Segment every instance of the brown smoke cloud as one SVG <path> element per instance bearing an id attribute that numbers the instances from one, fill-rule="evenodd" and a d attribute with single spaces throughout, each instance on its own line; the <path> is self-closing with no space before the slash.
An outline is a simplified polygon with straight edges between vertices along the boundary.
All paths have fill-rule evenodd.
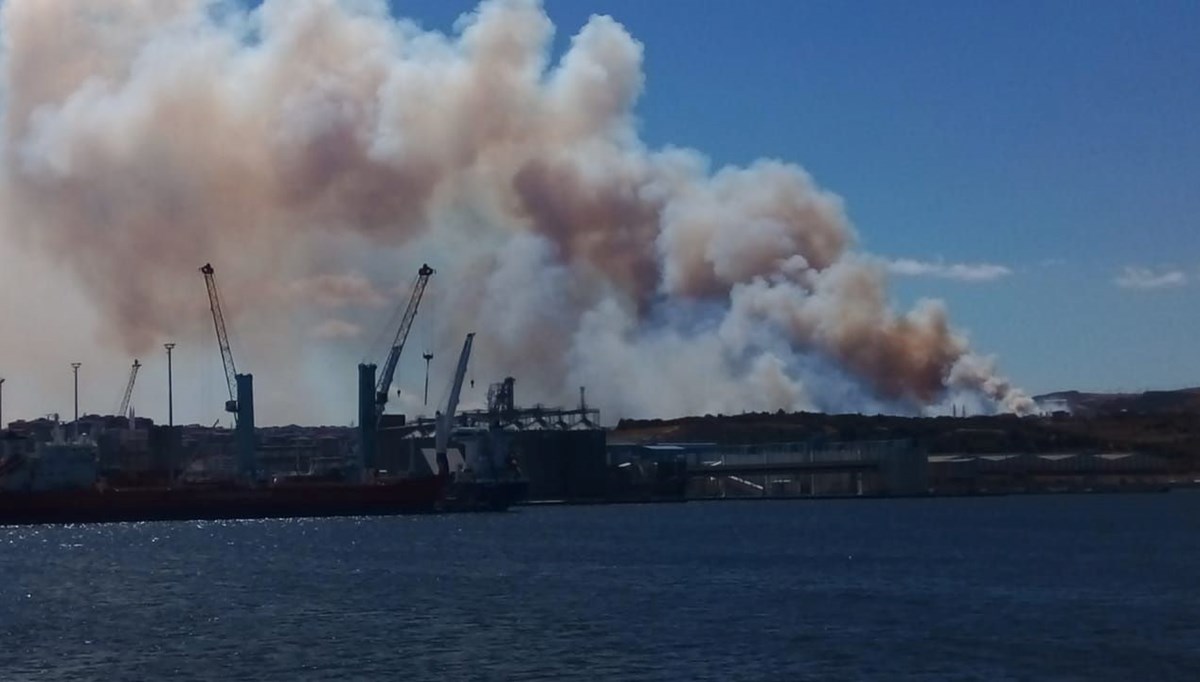
<path id="1" fill-rule="evenodd" d="M 900 313 L 889 308 L 881 265 L 854 252 L 855 236 L 839 200 L 796 165 L 770 160 L 712 171 L 701 153 L 684 149 L 650 150 L 638 139 L 633 111 L 643 87 L 642 45 L 611 17 L 592 17 L 557 63 L 549 63 L 552 23 L 534 0 L 486 0 L 448 36 L 392 17 L 383 1 L 268 0 L 253 12 L 205 0 L 94 0 L 86 4 L 9 0 L 0 11 L 4 43 L 3 230 L 71 274 L 100 313 L 101 335 L 132 355 L 181 334 L 205 344 L 207 306 L 195 268 L 207 260 L 217 265 L 231 323 L 249 348 L 261 378 L 285 393 L 297 374 L 287 364 L 317 358 L 352 387 L 358 329 L 379 329 L 381 292 L 394 290 L 424 260 L 439 268 L 435 336 L 446 343 L 468 329 L 479 332 L 477 367 L 520 378 L 523 397 L 565 402 L 583 382 L 609 417 L 786 408 L 917 410 L 966 391 L 1004 410 L 1026 411 L 1032 403 L 971 351 L 935 302 Z M 259 411 L 278 420 L 298 418 L 294 400 Z"/>
<path id="2" fill-rule="evenodd" d="M 291 298 L 296 304 L 335 308 L 351 306 L 378 307 L 387 304 L 387 298 L 373 286 L 368 279 L 356 273 L 326 274 L 295 280 L 289 284 L 284 295 Z"/>

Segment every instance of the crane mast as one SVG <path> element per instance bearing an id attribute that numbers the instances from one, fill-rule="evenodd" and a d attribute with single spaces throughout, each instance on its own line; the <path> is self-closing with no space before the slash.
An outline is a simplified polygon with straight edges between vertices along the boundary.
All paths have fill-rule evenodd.
<path id="1" fill-rule="evenodd" d="M 375 413 L 376 423 L 381 418 L 384 412 L 398 362 L 415 318 L 417 311 L 430 277 L 435 271 L 426 264 L 423 264 L 413 285 L 412 292 L 386 360 L 376 387 Z"/>
<path id="2" fill-rule="evenodd" d="M 449 443 L 450 434 L 461 391 L 463 381 L 465 377 L 473 342 L 474 333 L 468 333 L 465 339 L 456 370 L 445 412 L 440 415 L 436 423 L 435 450 L 439 475 L 448 475 L 448 462 L 446 453 Z"/>
<path id="3" fill-rule="evenodd" d="M 138 371 L 141 365 L 136 358 L 133 362 L 127 384 L 118 410 L 116 414 L 123 416 L 127 414 Z"/>
<path id="4" fill-rule="evenodd" d="M 239 475 L 244 482 L 254 486 L 260 479 L 257 460 L 254 409 L 253 376 L 249 374 L 238 374 L 235 366 L 211 264 L 206 264 L 199 270 L 204 274 L 212 314 L 226 376 L 229 398 L 224 408 L 233 414 L 235 422 L 234 439 Z"/>
<path id="5" fill-rule="evenodd" d="M 211 264 L 206 263 L 200 270 L 204 276 L 210 303 L 210 307 L 226 376 L 229 399 L 226 403 L 225 410 L 237 415 L 238 411 L 237 392 L 237 372 L 230 346 L 214 276 L 214 270 Z"/>

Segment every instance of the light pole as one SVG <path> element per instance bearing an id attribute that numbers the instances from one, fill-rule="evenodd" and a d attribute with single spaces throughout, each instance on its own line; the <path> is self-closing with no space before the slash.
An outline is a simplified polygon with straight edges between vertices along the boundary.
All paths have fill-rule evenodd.
<path id="1" fill-rule="evenodd" d="M 74 438 L 78 441 L 79 433 L 79 426 L 78 422 L 79 418 L 78 403 L 78 371 L 81 366 L 81 362 L 73 362 L 71 365 L 74 375 L 74 420 L 73 424 L 74 430 Z"/>
<path id="2" fill-rule="evenodd" d="M 168 425 L 173 427 L 173 392 L 172 369 L 172 351 L 176 344 L 172 342 L 163 344 L 167 352 L 168 364 Z"/>
<path id="3" fill-rule="evenodd" d="M 0 377 L 0 430 L 3 430 L 5 422 L 3 420 L 3 385 L 5 381 L 4 377 Z"/>

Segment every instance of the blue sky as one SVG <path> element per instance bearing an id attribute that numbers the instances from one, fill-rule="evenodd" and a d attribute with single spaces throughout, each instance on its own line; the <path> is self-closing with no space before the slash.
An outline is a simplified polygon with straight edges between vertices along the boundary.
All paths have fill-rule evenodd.
<path id="1" fill-rule="evenodd" d="M 1196 300 L 1200 277 L 1200 2 L 720 2 L 713 0 L 678 2 L 547 0 L 560 49 L 592 13 L 611 14 L 645 45 L 646 90 L 638 111 L 648 144 L 694 146 L 720 164 L 772 157 L 801 164 L 825 187 L 843 196 L 864 248 L 875 253 L 930 262 L 1000 264 L 1013 274 L 992 281 L 971 283 L 936 277 L 896 277 L 892 295 L 901 306 L 928 295 L 946 300 L 957 325 L 967 330 L 979 351 L 999 354 L 1003 370 L 1032 392 L 1071 388 L 1110 390 L 1200 385 L 1200 317 Z M 426 0 L 393 2 L 397 11 L 429 28 L 450 29 L 456 16 L 474 4 Z M 1117 286 L 1125 267 L 1145 269 L 1124 279 L 1158 287 Z"/>

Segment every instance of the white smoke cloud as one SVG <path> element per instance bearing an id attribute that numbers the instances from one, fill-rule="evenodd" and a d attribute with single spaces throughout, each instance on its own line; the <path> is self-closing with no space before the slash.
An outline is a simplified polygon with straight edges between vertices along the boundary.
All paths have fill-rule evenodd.
<path id="1" fill-rule="evenodd" d="M 63 272 L 97 312 L 98 335 L 112 355 L 142 353 L 170 337 L 199 348 L 212 345 L 207 305 L 196 268 L 207 260 L 216 265 L 240 366 L 257 374 L 261 421 L 329 420 L 331 413 L 353 415 L 357 330 L 381 328 L 380 300 L 426 261 L 438 269 L 422 312 L 421 346 L 438 349 L 433 369 L 443 375 L 466 331 L 479 332 L 474 368 L 487 381 L 515 375 L 527 401 L 570 402 L 582 383 L 609 418 L 777 408 L 919 410 L 958 390 L 974 393 L 1000 409 L 1027 410 L 1032 403 L 974 355 L 937 302 L 898 312 L 888 305 L 883 266 L 855 250 L 856 237 L 839 199 L 794 164 L 768 160 L 713 170 L 700 151 L 648 148 L 638 137 L 634 108 L 644 86 L 643 47 L 612 17 L 591 17 L 556 64 L 548 62 L 554 26 L 534 0 L 487 0 L 445 36 L 391 16 L 383 0 L 268 0 L 252 11 L 219 1 L 53 3 L 11 0 L 0 9 L 4 46 L 2 230 L 55 272 Z M 937 266 L 940 276 L 983 279 L 1007 273 L 954 266 Z M 410 383 L 420 353 L 406 351 Z M 0 352 L 18 347 L 6 327 Z"/>
<path id="2" fill-rule="evenodd" d="M 1151 290 L 1182 287 L 1188 284 L 1189 279 L 1186 273 L 1180 270 L 1167 269 L 1163 270 L 1154 270 L 1149 268 L 1133 266 L 1127 266 L 1113 279 L 1116 286 L 1126 289 L 1143 290 Z"/>
<path id="3" fill-rule="evenodd" d="M 922 261 L 913 259 L 902 258 L 886 260 L 886 269 L 891 275 L 918 277 L 932 277 L 967 282 L 990 282 L 1012 275 L 1012 271 L 1008 266 L 988 263 L 950 263 Z"/>

